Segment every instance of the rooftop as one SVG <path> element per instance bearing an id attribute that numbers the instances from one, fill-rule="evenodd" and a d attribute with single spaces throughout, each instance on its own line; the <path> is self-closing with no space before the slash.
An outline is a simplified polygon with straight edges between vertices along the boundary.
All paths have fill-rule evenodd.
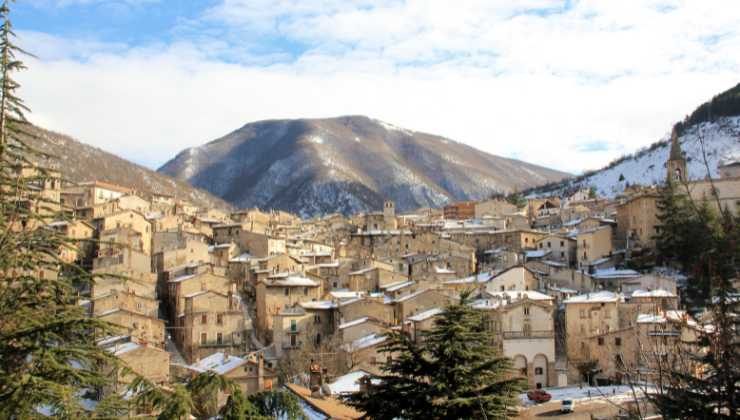
<path id="1" fill-rule="evenodd" d="M 222 352 L 217 352 L 189 366 L 189 368 L 198 372 L 202 372 L 211 371 L 223 375 L 244 364 L 247 363 L 247 360 L 234 356 L 229 356 Z"/>

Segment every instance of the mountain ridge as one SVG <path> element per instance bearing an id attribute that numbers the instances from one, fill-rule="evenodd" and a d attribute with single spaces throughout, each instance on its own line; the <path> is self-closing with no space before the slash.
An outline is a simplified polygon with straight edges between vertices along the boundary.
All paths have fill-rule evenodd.
<path id="1" fill-rule="evenodd" d="M 249 123 L 223 136 L 196 147 L 185 149 L 161 167 L 159 171 L 207 190 L 239 207 L 269 207 L 292 211 L 306 217 L 335 212 L 347 214 L 378 209 L 386 198 L 396 200 L 398 209 L 404 211 L 426 206 L 438 207 L 454 200 L 480 199 L 495 193 L 508 192 L 562 178 L 568 174 L 516 160 L 494 156 L 453 140 L 431 134 L 410 130 L 363 116 L 354 115 L 330 118 L 265 120 Z"/>
<path id="2" fill-rule="evenodd" d="M 49 155 L 48 159 L 35 159 L 43 166 L 60 171 L 64 179 L 73 183 L 96 180 L 108 182 L 132 188 L 145 193 L 165 194 L 200 206 L 218 208 L 226 210 L 233 209 L 231 205 L 205 191 L 201 190 L 181 181 L 176 180 L 96 147 L 84 143 L 64 134 L 29 125 L 30 136 L 22 137 L 30 146 Z"/>

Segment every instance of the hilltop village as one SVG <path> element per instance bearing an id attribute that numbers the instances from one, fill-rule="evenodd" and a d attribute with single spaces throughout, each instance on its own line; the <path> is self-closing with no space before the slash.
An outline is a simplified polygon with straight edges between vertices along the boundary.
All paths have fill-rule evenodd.
<path id="1" fill-rule="evenodd" d="M 165 386 L 203 371 L 213 371 L 236 382 L 246 394 L 286 386 L 314 411 L 328 418 L 355 418 L 361 415 L 338 401 L 335 395 L 358 390 L 358 380 L 368 372 L 377 372 L 387 355 L 378 351 L 390 330 L 400 330 L 416 341 L 448 304 L 459 300 L 461 292 L 471 292 L 473 307 L 486 313 L 493 345 L 509 358 L 530 389 L 562 387 L 587 381 L 593 384 L 619 384 L 624 366 L 634 367 L 650 381 L 650 360 L 643 357 L 643 346 L 671 347 L 695 338 L 698 323 L 680 309 L 684 276 L 672 270 L 637 270 L 630 264 L 655 247 L 658 193 L 656 187 L 633 187 L 614 200 L 603 199 L 587 188 L 566 196 L 457 202 L 440 209 L 421 209 L 407 213 L 396 212 L 394 201 L 383 202 L 381 211 L 346 217 L 337 214 L 306 220 L 282 211 L 204 209 L 169 197 L 98 181 L 66 186 L 54 175 L 38 185 L 45 195 L 70 217 L 49 224 L 79 242 L 79 247 L 60 249 L 61 257 L 99 275 L 94 285 L 79 290 L 79 302 L 90 315 L 121 327 L 119 335 L 99 337 L 99 345 L 119 357 L 137 374 Z M 737 212 L 740 201 L 740 162 L 723 163 L 717 184 L 721 203 Z M 674 135 L 666 176 L 684 181 L 687 166 Z M 710 181 L 689 182 L 688 193 L 697 200 L 706 199 Z M 109 392 L 122 392 L 133 377 L 122 375 Z"/>

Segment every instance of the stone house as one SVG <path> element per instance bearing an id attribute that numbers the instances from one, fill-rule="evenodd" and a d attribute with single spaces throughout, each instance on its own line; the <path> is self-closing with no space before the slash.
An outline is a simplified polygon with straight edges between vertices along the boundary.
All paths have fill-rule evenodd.
<path id="1" fill-rule="evenodd" d="M 148 296 L 143 296 L 127 291 L 112 289 L 108 293 L 95 296 L 90 299 L 93 315 L 97 315 L 115 309 L 123 309 L 151 317 L 158 318 L 159 301 L 155 298 Z"/>
<path id="2" fill-rule="evenodd" d="M 320 351 L 322 346 L 330 342 L 335 331 L 335 319 L 334 315 L 336 307 L 335 303 L 331 301 L 309 301 L 287 308 L 283 309 L 274 315 L 272 331 L 274 344 L 276 353 L 279 357 L 286 353 L 298 350 Z"/>
<path id="3" fill-rule="evenodd" d="M 102 232 L 119 228 L 128 228 L 141 234 L 142 248 L 144 253 L 151 256 L 151 248 L 152 230 L 151 223 L 147 220 L 143 214 L 133 210 L 124 210 L 116 213 L 99 218 L 93 220 L 93 225 L 95 225 L 98 232 Z"/>
<path id="4" fill-rule="evenodd" d="M 188 368 L 194 374 L 210 371 L 218 374 L 230 380 L 237 385 L 246 396 L 263 391 L 274 389 L 277 385 L 277 373 L 264 365 L 264 356 L 260 353 L 253 354 L 246 357 L 238 357 L 225 352 L 217 352 L 190 365 Z M 220 405 L 226 402 L 228 396 L 220 392 L 217 398 Z"/>
<path id="5" fill-rule="evenodd" d="M 63 204 L 72 208 L 76 208 L 89 207 L 115 200 L 126 195 L 130 195 L 134 194 L 134 190 L 129 188 L 102 181 L 92 181 L 79 183 L 73 186 L 64 188 L 61 192 L 61 197 Z"/>
<path id="6" fill-rule="evenodd" d="M 165 326 L 162 320 L 125 309 L 119 308 L 115 308 L 107 311 L 96 314 L 95 317 L 101 320 L 106 321 L 121 327 L 123 333 L 135 337 L 139 342 L 158 347 L 163 348 L 165 340 Z"/>
<path id="7" fill-rule="evenodd" d="M 91 296 L 94 298 L 104 296 L 118 292 L 123 292 L 147 298 L 156 299 L 157 295 L 156 290 L 156 275 L 152 273 L 123 269 L 112 270 L 108 268 L 94 271 L 95 281 L 91 286 Z"/>
<path id="8" fill-rule="evenodd" d="M 94 227 L 89 223 L 83 220 L 64 220 L 50 223 L 48 226 L 56 230 L 66 237 L 75 241 L 74 246 L 62 247 L 59 252 L 59 256 L 62 261 L 69 263 L 78 262 L 86 266 L 91 265 L 94 249 L 94 245 L 91 240 L 93 239 L 95 232 Z"/>
<path id="9" fill-rule="evenodd" d="M 226 352 L 230 354 L 241 353 L 246 349 L 247 335 L 245 324 L 245 317 L 240 299 L 230 291 L 226 294 L 211 290 L 203 290 L 184 296 L 185 304 L 183 313 L 179 315 L 176 324 L 177 332 L 175 336 L 177 345 L 183 352 L 183 356 L 190 362 L 200 359 L 217 352 Z"/>
<path id="10" fill-rule="evenodd" d="M 125 366 L 131 369 L 134 373 L 126 374 L 114 369 L 111 388 L 112 392 L 121 393 L 126 391 L 128 386 L 134 380 L 135 375 L 139 375 L 158 385 L 165 385 L 169 383 L 170 377 L 170 353 L 161 348 L 149 345 L 142 342 L 137 342 L 135 338 L 130 336 L 116 336 L 97 341 L 99 346 L 119 358 Z"/>
<path id="11" fill-rule="evenodd" d="M 526 266 L 518 265 L 505 270 L 493 276 L 485 285 L 486 290 L 492 293 L 501 291 L 518 290 L 537 290 L 541 288 L 540 281 L 536 273 Z"/>
<path id="12" fill-rule="evenodd" d="M 127 194 L 129 195 L 124 195 L 117 198 L 118 203 L 118 207 L 122 210 L 133 210 L 143 214 L 150 212 L 151 208 L 151 202 L 137 195 L 131 194 Z"/>
<path id="13" fill-rule="evenodd" d="M 211 291 L 225 295 L 235 292 L 233 282 L 228 278 L 209 271 L 202 271 L 200 272 L 184 274 L 173 278 L 167 282 L 166 304 L 168 309 L 170 320 L 178 320 L 185 311 L 187 297 L 196 295 L 201 292 Z"/>
<path id="14" fill-rule="evenodd" d="M 584 231 L 579 231 L 575 237 L 577 244 L 577 264 L 579 268 L 585 268 L 603 258 L 611 256 L 613 252 L 612 233 L 612 228 L 609 226 L 603 226 L 598 228 Z"/>
<path id="15" fill-rule="evenodd" d="M 537 250 L 549 251 L 548 260 L 556 261 L 564 263 L 569 267 L 574 267 L 576 262 L 576 239 L 563 235 L 551 234 L 537 241 Z"/>
<path id="16" fill-rule="evenodd" d="M 296 274 L 282 273 L 273 275 L 256 283 L 256 296 L 257 328 L 260 336 L 267 337 L 272 329 L 273 317 L 285 308 L 293 307 L 297 304 L 314 300 L 320 300 L 322 295 L 321 283 L 313 279 Z"/>
<path id="17" fill-rule="evenodd" d="M 339 322 L 343 323 L 365 317 L 376 319 L 381 322 L 391 325 L 395 324 L 396 318 L 394 308 L 390 303 L 390 300 L 387 304 L 383 295 L 379 297 L 358 297 L 343 301 L 338 302 Z"/>
<path id="18" fill-rule="evenodd" d="M 617 208 L 617 216 L 616 239 L 624 241 L 628 248 L 654 248 L 655 244 L 654 236 L 657 232 L 656 227 L 658 225 L 657 212 L 657 202 L 659 195 L 655 192 L 648 191 L 642 194 L 632 196 L 622 203 Z"/>
<path id="19" fill-rule="evenodd" d="M 516 206 L 505 200 L 497 199 L 489 200 L 475 203 L 474 210 L 474 215 L 476 219 L 481 219 L 485 216 L 501 216 L 516 213 L 518 210 Z"/>
<path id="20" fill-rule="evenodd" d="M 408 277 L 404 274 L 393 271 L 381 266 L 374 264 L 375 265 L 348 273 L 348 279 L 347 286 L 350 290 L 357 291 L 362 291 L 375 292 L 379 291 L 382 286 L 395 283 L 408 281 Z"/>
<path id="21" fill-rule="evenodd" d="M 493 336 L 493 345 L 498 347 L 504 355 L 512 359 L 514 367 L 527 380 L 529 388 L 540 388 L 558 385 L 555 365 L 554 298 L 535 291 L 517 290 L 504 291 L 506 292 L 484 293 L 473 304 L 474 308 L 486 312 L 486 326 Z"/>
<path id="22" fill-rule="evenodd" d="M 434 289 L 424 289 L 401 297 L 388 302 L 393 307 L 394 319 L 393 325 L 401 325 L 406 318 L 436 307 L 444 307 L 453 302 L 454 298 L 440 290 Z"/>

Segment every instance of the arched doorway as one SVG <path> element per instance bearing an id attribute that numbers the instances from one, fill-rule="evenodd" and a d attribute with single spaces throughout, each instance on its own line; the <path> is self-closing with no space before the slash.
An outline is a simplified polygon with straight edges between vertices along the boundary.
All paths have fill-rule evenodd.
<path id="1" fill-rule="evenodd" d="M 526 378 L 528 377 L 527 374 L 527 360 L 525 356 L 521 355 L 516 355 L 513 359 L 513 365 L 516 372 L 520 373 L 520 375 Z"/>

